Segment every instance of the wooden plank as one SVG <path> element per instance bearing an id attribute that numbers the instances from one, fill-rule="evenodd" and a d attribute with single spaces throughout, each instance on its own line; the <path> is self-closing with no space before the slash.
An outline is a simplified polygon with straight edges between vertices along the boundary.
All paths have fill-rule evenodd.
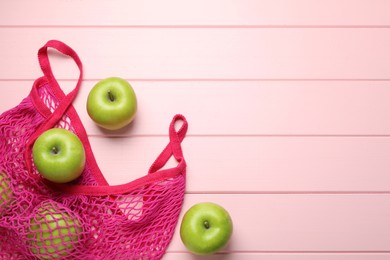
<path id="1" fill-rule="evenodd" d="M 0 28 L 1 42 L 0 79 L 33 79 L 41 74 L 36 59 L 37 50 L 48 40 L 54 38 L 62 40 L 72 46 L 80 56 L 85 66 L 85 79 L 98 79 L 115 75 L 130 79 L 155 80 L 161 79 L 166 80 L 254 80 L 263 79 L 279 80 L 318 79 L 331 80 L 338 79 L 345 80 L 390 79 L 390 47 L 390 28 L 357 28 L 353 29 L 343 28 L 299 28 L 279 29 L 259 28 L 235 29 L 211 28 L 151 28 L 145 29 L 133 28 L 57 28 Z M 60 64 L 56 63 L 59 79 L 75 79 L 78 75 L 74 69 L 68 69 L 68 64 L 62 60 Z M 75 35 L 84 35 L 76 38 Z"/>
<path id="2" fill-rule="evenodd" d="M 77 1 L 49 0 L 34 1 L 22 0 L 2 0 L 0 4 L 0 25 L 13 26 L 141 26 L 227 26 L 233 25 L 244 26 L 357 26 L 389 26 L 390 20 L 387 11 L 390 7 L 388 1 L 384 0 L 375 1 L 367 0 L 335 0 L 323 1 L 301 0 L 218 0 L 211 1 L 203 0 L 193 1 L 167 0 L 163 2 L 126 0 L 104 1 L 89 0 Z M 44 10 L 50 10 L 50 12 L 41 13 Z"/>
<path id="3" fill-rule="evenodd" d="M 120 136 L 149 135 L 166 135 L 168 125 L 174 114 L 181 113 L 187 116 L 190 124 L 188 135 L 257 135 L 268 136 L 281 135 L 285 136 L 308 135 L 390 135 L 390 104 L 388 100 L 390 93 L 390 81 L 238 81 L 198 81 L 194 82 L 168 81 L 130 81 L 134 88 L 138 98 L 138 113 L 136 119 L 130 126 L 119 131 L 112 132 L 104 131 L 96 126 L 89 117 L 86 111 L 86 105 L 87 95 L 97 80 L 84 81 L 74 105 L 90 135 L 116 135 Z M 4 111 L 18 104 L 23 97 L 27 96 L 31 88 L 32 81 L 0 81 L 1 98 L 0 111 Z M 66 93 L 74 87 L 75 81 L 60 81 Z"/>
<path id="4" fill-rule="evenodd" d="M 234 226 L 233 236 L 225 252 L 238 252 L 305 253 L 324 253 L 328 252 L 339 253 L 389 253 L 390 225 L 388 220 L 390 216 L 390 195 L 384 195 L 254 195 L 219 195 L 206 194 L 202 195 L 186 195 L 182 216 L 188 208 L 198 202 L 209 201 L 220 204 L 230 212 Z M 179 228 L 182 219 L 181 216 L 172 241 L 167 252 L 185 252 L 186 250 L 180 239 Z"/>
<path id="5" fill-rule="evenodd" d="M 390 167 L 388 162 L 390 157 L 390 138 L 377 138 L 299 137 L 188 137 L 183 144 L 184 153 L 188 164 L 187 181 L 187 193 L 194 193 L 300 193 L 323 192 L 327 193 L 382 192 L 390 193 Z M 128 182 L 146 174 L 149 167 L 168 142 L 168 137 L 101 138 L 93 136 L 90 141 L 99 165 L 110 184 L 119 184 Z M 167 167 L 175 165 L 170 162 Z"/>
<path id="6" fill-rule="evenodd" d="M 238 259 L 247 260 L 310 260 L 375 260 L 387 260 L 390 258 L 390 254 L 378 253 L 366 254 L 368 253 L 320 253 L 322 254 L 314 253 L 255 253 L 251 252 L 249 253 L 243 252 L 237 253 L 231 252 L 228 254 L 216 254 L 208 256 L 196 256 L 187 252 L 173 253 L 169 252 L 164 255 L 163 260 L 181 260 L 185 259 L 200 260 L 234 260 Z"/>

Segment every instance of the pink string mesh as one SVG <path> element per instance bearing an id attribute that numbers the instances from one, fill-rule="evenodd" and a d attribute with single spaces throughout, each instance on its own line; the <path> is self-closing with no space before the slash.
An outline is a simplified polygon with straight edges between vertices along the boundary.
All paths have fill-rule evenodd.
<path id="1" fill-rule="evenodd" d="M 91 152 L 87 138 L 77 129 L 83 129 L 78 117 L 71 113 L 63 115 L 55 126 L 71 130 L 83 140 L 87 151 L 87 162 L 82 176 L 74 182 L 60 186 L 53 185 L 42 179 L 34 167 L 28 171 L 28 160 L 22 154 L 31 152 L 26 145 L 31 137 L 48 118 L 37 111 L 36 102 L 30 95 L 17 106 L 0 115 L 0 259 L 160 259 L 171 241 L 182 205 L 185 186 L 185 167 L 160 170 L 172 154 L 180 161 L 180 147 L 174 147 L 169 144 L 152 166 L 148 175 L 127 184 L 116 186 L 109 186 L 98 180 L 100 171 Z M 60 103 L 52 87 L 47 82 L 39 86 L 39 99 L 52 113 Z M 178 132 L 171 131 L 171 136 Z M 71 105 L 70 110 L 75 111 Z"/>

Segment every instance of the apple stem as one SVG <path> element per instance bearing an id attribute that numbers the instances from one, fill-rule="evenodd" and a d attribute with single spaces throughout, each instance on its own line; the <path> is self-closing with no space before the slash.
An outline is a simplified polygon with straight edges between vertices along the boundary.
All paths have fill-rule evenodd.
<path id="1" fill-rule="evenodd" d="M 52 147 L 52 153 L 54 154 L 58 154 L 59 151 L 58 151 L 57 147 L 53 146 L 55 147 Z"/>
<path id="2" fill-rule="evenodd" d="M 208 229 L 210 228 L 210 225 L 208 221 L 204 221 L 204 223 L 203 223 L 205 228 Z"/>
<path id="3" fill-rule="evenodd" d="M 111 91 L 109 89 L 108 94 L 108 96 L 111 102 L 115 101 L 115 98 Z"/>

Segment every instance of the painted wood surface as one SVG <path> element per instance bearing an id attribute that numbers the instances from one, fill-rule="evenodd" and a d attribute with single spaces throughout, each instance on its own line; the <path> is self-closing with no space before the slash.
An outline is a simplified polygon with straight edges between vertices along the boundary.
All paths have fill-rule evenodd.
<path id="1" fill-rule="evenodd" d="M 349 26 L 388 26 L 390 22 L 388 14 L 388 0 L 329 0 L 325 2 L 321 1 L 301 0 L 209 0 L 187 1 L 174 0 L 158 1 L 137 1 L 117 0 L 110 1 L 100 0 L 39 0 L 39 2 L 26 0 L 14 0 L 12 1 L 1 1 L 0 6 L 0 22 L 5 25 L 14 26 L 143 26 L 226 26 L 230 27 L 241 26 Z"/>
<path id="2" fill-rule="evenodd" d="M 12 79 L 16 77 L 24 79 L 35 79 L 40 72 L 35 59 L 36 49 L 49 39 L 61 39 L 77 50 L 85 66 L 84 79 L 100 79 L 107 76 L 116 75 L 135 80 L 213 80 L 314 80 L 389 80 L 386 68 L 390 67 L 390 28 L 197 28 L 133 28 L 89 27 L 77 28 L 61 27 L 53 29 L 44 27 L 2 27 L 0 31 L 2 38 L 0 46 L 6 53 L 0 64 L 4 68 L 0 73 L 1 78 Z M 78 74 L 73 65 L 61 62 L 57 67 L 63 72 L 57 75 L 59 79 L 74 79 Z M 29 37 L 28 45 L 23 39 Z M 14 45 L 19 42 L 19 49 Z"/>
<path id="3" fill-rule="evenodd" d="M 0 1 L 0 113 L 18 104 L 29 92 L 34 80 L 42 75 L 36 57 L 37 50 L 49 39 L 62 40 L 76 50 L 83 62 L 85 72 L 83 85 L 74 105 L 85 126 L 98 163 L 110 184 L 126 183 L 145 174 L 153 161 L 167 142 L 168 124 L 175 113 L 183 113 L 191 125 L 183 146 L 188 165 L 188 182 L 182 214 L 196 202 L 213 201 L 226 207 L 233 217 L 235 228 L 230 245 L 217 255 L 206 257 L 191 256 L 182 244 L 177 230 L 164 258 L 170 260 L 180 259 L 311 260 L 386 260 L 390 258 L 390 78 L 390 2 L 383 0 L 338 1 L 282 0 L 178 1 L 76 0 Z M 104 131 L 93 124 L 85 110 L 86 97 L 96 81 L 109 76 L 122 76 L 135 88 L 139 102 L 137 118 L 130 127 L 114 132 Z M 79 74 L 71 61 L 51 52 L 51 60 L 55 74 L 66 93 L 71 91 Z"/>

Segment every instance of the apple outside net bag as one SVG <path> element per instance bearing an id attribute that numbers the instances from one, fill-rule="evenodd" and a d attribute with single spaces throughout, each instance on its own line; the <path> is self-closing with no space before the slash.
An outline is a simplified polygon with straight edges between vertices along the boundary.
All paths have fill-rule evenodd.
<path id="1" fill-rule="evenodd" d="M 169 143 L 151 166 L 147 174 L 126 184 L 110 186 L 105 179 L 96 162 L 84 127 L 72 103 L 80 87 L 82 76 L 82 64 L 78 56 L 70 47 L 59 41 L 52 40 L 38 50 L 38 57 L 44 76 L 36 80 L 28 96 L 22 100 L 20 104 L 0 115 L 0 259 L 161 259 L 172 238 L 182 206 L 184 196 L 186 163 L 183 157 L 181 143 L 186 133 L 188 125 L 186 119 L 181 115 L 175 115 L 169 127 Z M 55 184 L 43 179 L 36 170 L 32 160 L 32 146 L 37 137 L 45 131 L 55 127 L 68 129 L 77 135 L 83 143 L 86 155 L 86 165 L 81 177 L 72 182 L 64 184 Z M 48 48 L 53 48 L 63 54 L 72 57 L 80 69 L 80 77 L 74 90 L 65 95 L 53 75 L 48 58 Z M 178 161 L 176 167 L 166 169 L 162 168 L 172 156 Z M 174 127 L 177 121 L 182 122 L 179 130 Z"/>

